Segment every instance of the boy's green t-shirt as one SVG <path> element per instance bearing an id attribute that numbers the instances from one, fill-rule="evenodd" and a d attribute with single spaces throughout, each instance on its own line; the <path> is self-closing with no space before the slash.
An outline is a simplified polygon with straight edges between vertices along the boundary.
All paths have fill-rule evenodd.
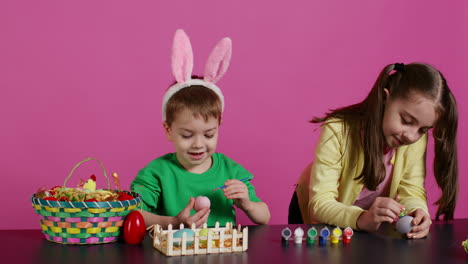
<path id="1" fill-rule="evenodd" d="M 220 222 L 220 226 L 225 226 L 226 222 L 235 223 L 235 211 L 232 200 L 225 197 L 222 190 L 211 191 L 223 185 L 227 179 L 242 179 L 248 177 L 251 179 L 244 182 L 248 188 L 250 200 L 256 202 L 262 201 L 256 196 L 254 186 L 251 185 L 250 181 L 254 176 L 240 165 L 224 155 L 219 153 L 214 153 L 212 156 L 213 161 L 212 166 L 209 170 L 201 174 L 190 173 L 184 169 L 177 159 L 175 153 L 169 153 L 150 162 L 146 167 L 141 170 L 131 184 L 131 190 L 140 193 L 142 197 L 142 209 L 158 215 L 167 216 L 176 216 L 188 204 L 190 197 L 207 196 L 211 202 L 211 211 L 207 223 L 210 227 L 214 226 L 216 221 Z M 191 215 L 197 212 L 193 209 Z"/>

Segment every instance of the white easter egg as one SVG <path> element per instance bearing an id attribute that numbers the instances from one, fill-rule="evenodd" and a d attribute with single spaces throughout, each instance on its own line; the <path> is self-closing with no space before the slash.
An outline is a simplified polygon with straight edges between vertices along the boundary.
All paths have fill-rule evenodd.
<path id="1" fill-rule="evenodd" d="M 405 216 L 403 217 L 402 217 L 397 221 L 396 226 L 397 231 L 403 234 L 405 234 L 411 231 L 412 227 L 414 226 L 412 222 L 414 218 L 410 216 Z"/>
<path id="2" fill-rule="evenodd" d="M 195 201 L 194 208 L 197 212 L 198 211 L 204 208 L 210 208 L 211 203 L 210 202 L 209 198 L 205 196 L 198 196 Z"/>

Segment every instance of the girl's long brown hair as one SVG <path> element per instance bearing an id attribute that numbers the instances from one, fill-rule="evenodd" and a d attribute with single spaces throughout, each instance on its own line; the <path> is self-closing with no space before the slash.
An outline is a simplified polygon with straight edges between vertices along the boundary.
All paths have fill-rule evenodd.
<path id="1" fill-rule="evenodd" d="M 404 66 L 402 70 L 395 71 L 395 64 L 387 65 L 381 72 L 368 96 L 360 103 L 332 110 L 323 117 L 316 117 L 310 121 L 314 123 L 322 123 L 332 118 L 344 119 L 345 130 L 349 132 L 348 136 L 361 142 L 364 155 L 364 165 L 360 174 L 355 180 L 360 181 L 368 190 L 375 190 L 385 177 L 385 168 L 382 158 L 383 149 L 385 144 L 382 128 L 382 123 L 385 104 L 385 95 L 384 88 L 388 89 L 393 98 L 404 98 L 415 92 L 433 100 L 437 103 L 439 117 L 435 125 L 433 133 L 435 144 L 434 173 L 438 185 L 443 193 L 436 203 L 438 207 L 436 219 L 443 214 L 445 220 L 453 219 L 458 191 L 458 168 L 456 140 L 458 116 L 455 98 L 449 89 L 444 76 L 430 65 L 419 63 L 413 63 Z"/>

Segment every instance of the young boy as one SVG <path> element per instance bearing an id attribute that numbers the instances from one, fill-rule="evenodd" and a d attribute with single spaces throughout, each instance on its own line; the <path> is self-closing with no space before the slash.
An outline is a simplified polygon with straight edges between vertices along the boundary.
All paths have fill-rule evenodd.
<path id="1" fill-rule="evenodd" d="M 147 226 L 157 224 L 165 227 L 169 224 L 176 225 L 183 223 L 190 226 L 194 222 L 198 228 L 207 222 L 208 226 L 213 226 L 217 221 L 223 226 L 228 222 L 235 223 L 235 215 L 234 204 L 246 213 L 253 222 L 259 224 L 267 224 L 270 218 L 269 207 L 256 196 L 254 188 L 250 182 L 253 177 L 247 170 L 224 155 L 215 152 L 224 104 L 224 98 L 218 87 L 214 84 L 225 72 L 230 59 L 231 47 L 230 39 L 226 38 L 220 41 L 213 51 L 208 60 L 204 79 L 191 79 L 192 63 L 192 53 L 189 39 L 182 30 L 178 30 L 174 39 L 172 63 L 172 69 L 177 83 L 170 87 L 163 98 L 163 126 L 168 140 L 174 143 L 175 153 L 170 153 L 154 160 L 140 171 L 131 185 L 132 190 L 139 192 L 142 196 L 143 217 Z M 211 202 L 211 208 L 204 208 L 191 215 L 196 196 L 207 196 Z M 226 188 L 212 191 L 224 184 Z M 249 180 L 240 181 L 245 178 Z"/>

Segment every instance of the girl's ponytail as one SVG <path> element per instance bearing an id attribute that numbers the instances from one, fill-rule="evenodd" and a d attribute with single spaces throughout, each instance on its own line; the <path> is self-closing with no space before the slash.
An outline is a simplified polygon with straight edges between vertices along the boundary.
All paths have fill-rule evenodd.
<path id="1" fill-rule="evenodd" d="M 456 142 L 458 119 L 457 105 L 454 97 L 447 86 L 445 78 L 442 75 L 443 85 L 441 97 L 441 103 L 442 109 L 441 114 L 435 127 L 433 133 L 435 144 L 434 173 L 437 183 L 441 189 L 442 194 L 436 203 L 439 206 L 436 214 L 436 220 L 439 220 L 440 215 L 444 215 L 444 220 L 450 220 L 454 218 L 454 213 L 458 192 L 458 173 L 457 150 L 457 142 Z"/>
<path id="2" fill-rule="evenodd" d="M 390 64 L 383 69 L 379 75 L 371 91 L 365 100 L 361 103 L 363 116 L 361 140 L 364 152 L 364 162 L 361 174 L 354 179 L 361 181 L 360 182 L 369 190 L 376 190 L 377 186 L 385 179 L 385 166 L 382 158 L 383 148 L 385 144 L 384 138 L 382 136 L 382 124 L 384 109 L 385 95 L 384 88 L 388 88 L 392 85 L 397 85 L 400 80 L 400 74 L 396 74 L 390 75 L 391 72 L 395 70 L 395 64 Z"/>

